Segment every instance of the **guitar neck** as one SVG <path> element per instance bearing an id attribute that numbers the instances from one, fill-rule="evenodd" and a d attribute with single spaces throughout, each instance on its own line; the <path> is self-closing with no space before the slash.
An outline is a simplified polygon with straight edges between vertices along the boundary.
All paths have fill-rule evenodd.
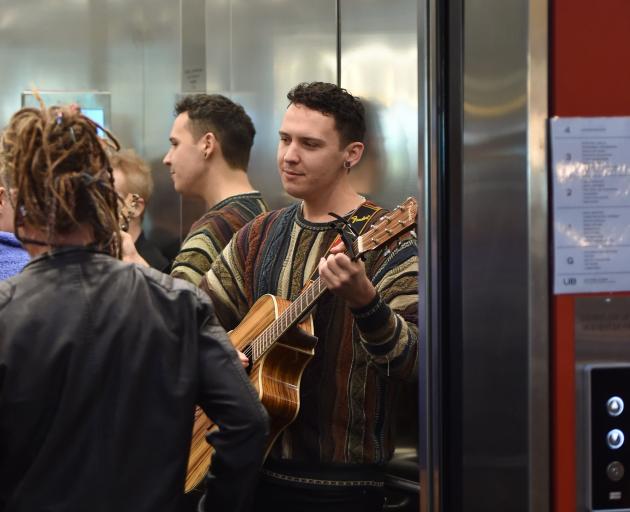
<path id="1" fill-rule="evenodd" d="M 322 280 L 318 278 L 300 294 L 282 314 L 273 322 L 257 337 L 253 341 L 251 345 L 252 351 L 251 361 L 254 362 L 259 358 L 282 336 L 291 328 L 299 323 L 304 316 L 310 311 L 317 301 L 325 292 L 328 289 Z"/>

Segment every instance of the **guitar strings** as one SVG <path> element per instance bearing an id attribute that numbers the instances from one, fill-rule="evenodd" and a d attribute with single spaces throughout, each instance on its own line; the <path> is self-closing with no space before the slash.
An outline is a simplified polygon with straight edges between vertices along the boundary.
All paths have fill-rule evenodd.
<path id="1" fill-rule="evenodd" d="M 252 341 L 242 352 L 246 355 L 252 364 L 255 362 L 253 355 L 256 348 L 261 356 L 270 348 L 271 344 L 267 347 L 264 347 L 266 339 L 274 328 L 274 326 L 280 324 L 283 319 L 292 314 L 297 304 L 302 302 L 302 298 L 315 289 L 323 286 L 323 288 L 316 293 L 313 299 L 324 293 L 327 289 L 322 280 L 318 277 L 311 286 L 302 291 L 286 310 L 281 313 L 279 317 L 266 328 L 256 337 Z M 297 318 L 295 322 L 290 322 L 278 335 L 272 337 L 276 338 L 282 335 L 292 326 L 299 322 L 300 318 Z M 352 244 L 354 253 L 358 252 L 358 237 Z"/>

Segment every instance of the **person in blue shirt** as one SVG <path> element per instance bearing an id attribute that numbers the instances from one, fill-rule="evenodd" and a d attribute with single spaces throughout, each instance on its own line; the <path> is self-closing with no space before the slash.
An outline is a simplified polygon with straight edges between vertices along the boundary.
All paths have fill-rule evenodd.
<path id="1" fill-rule="evenodd" d="M 28 254 L 14 234 L 14 211 L 10 195 L 11 191 L 6 174 L 0 167 L 0 280 L 3 280 L 20 272 L 30 259 Z"/>

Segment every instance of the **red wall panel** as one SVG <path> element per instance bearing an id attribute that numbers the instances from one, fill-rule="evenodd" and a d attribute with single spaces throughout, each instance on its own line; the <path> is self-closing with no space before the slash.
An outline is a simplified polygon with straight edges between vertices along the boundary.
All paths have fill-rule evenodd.
<path id="1" fill-rule="evenodd" d="M 626 0 L 552 0 L 552 51 L 551 55 L 552 115 L 563 116 L 609 116 L 630 115 L 630 2 Z"/>
<path id="2" fill-rule="evenodd" d="M 630 0 L 551 0 L 550 116 L 615 116 L 630 115 Z M 552 394 L 553 414 L 553 476 L 552 495 L 554 512 L 576 512 L 575 451 L 575 408 L 574 295 L 554 296 L 553 305 Z"/>

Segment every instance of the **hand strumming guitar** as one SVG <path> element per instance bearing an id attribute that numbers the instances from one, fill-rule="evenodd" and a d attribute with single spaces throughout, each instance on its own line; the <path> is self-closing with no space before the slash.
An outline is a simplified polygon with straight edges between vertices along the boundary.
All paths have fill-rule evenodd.
<path id="1" fill-rule="evenodd" d="M 375 288 L 365 273 L 365 267 L 361 259 L 354 261 L 345 253 L 345 245 L 340 241 L 330 249 L 330 254 L 325 258 L 321 258 L 318 269 L 320 277 L 330 291 L 344 299 L 350 308 L 357 309 L 367 305 L 373 300 L 377 293 Z"/>

